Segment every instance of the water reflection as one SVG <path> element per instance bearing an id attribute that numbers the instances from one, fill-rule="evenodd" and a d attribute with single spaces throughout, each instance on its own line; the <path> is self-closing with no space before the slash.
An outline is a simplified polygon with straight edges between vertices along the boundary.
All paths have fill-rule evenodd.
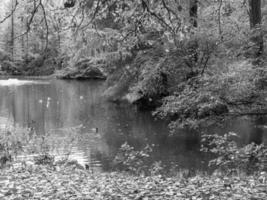
<path id="1" fill-rule="evenodd" d="M 137 148 L 143 148 L 147 143 L 155 145 L 152 157 L 153 160 L 160 160 L 166 165 L 177 164 L 183 168 L 191 168 L 206 169 L 205 156 L 199 151 L 200 143 L 200 134 L 197 132 L 184 131 L 177 134 L 173 137 L 168 137 L 168 132 L 167 123 L 154 120 L 149 113 L 137 111 L 135 108 L 124 104 L 119 105 L 106 102 L 101 96 L 104 89 L 104 83 L 96 81 L 65 81 L 59 80 L 31 81 L 30 85 L 28 80 L 21 81 L 9 81 L 17 84 L 0 84 L 0 126 L 19 125 L 25 127 L 33 127 L 39 135 L 49 132 L 58 137 L 65 134 L 65 130 L 71 130 L 70 127 L 80 127 L 80 136 L 76 145 L 72 149 L 71 157 L 79 160 L 82 164 L 87 163 L 99 170 L 108 170 L 112 169 L 112 161 L 119 147 L 126 141 L 131 145 Z M 255 129 L 255 121 L 251 120 L 249 124 L 247 120 L 241 120 L 234 121 L 230 120 L 223 128 L 219 127 L 215 127 L 208 133 L 218 133 L 222 134 L 230 131 L 234 131 L 240 134 L 240 143 L 246 143 L 251 141 L 260 142 L 266 140 L 266 129 Z M 264 124 L 267 120 L 263 119 L 259 123 Z M 96 126 L 98 131 L 93 131 Z"/>

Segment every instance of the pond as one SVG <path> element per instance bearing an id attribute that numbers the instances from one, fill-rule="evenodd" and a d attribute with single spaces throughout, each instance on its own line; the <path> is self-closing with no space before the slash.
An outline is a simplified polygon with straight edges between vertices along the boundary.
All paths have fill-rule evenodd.
<path id="1" fill-rule="evenodd" d="M 71 127 L 78 127 L 81 138 L 71 149 L 71 157 L 78 160 L 83 165 L 87 163 L 96 170 L 107 171 L 113 169 L 112 161 L 122 144 L 126 142 L 137 149 L 141 149 L 147 144 L 154 145 L 151 157 L 154 161 L 162 161 L 163 165 L 170 167 L 175 165 L 187 169 L 192 168 L 200 170 L 205 170 L 207 166 L 207 159 L 206 155 L 200 152 L 200 137 L 198 132 L 184 131 L 176 133 L 175 136 L 169 136 L 169 130 L 166 122 L 154 119 L 149 112 L 144 112 L 137 110 L 134 106 L 125 104 L 117 104 L 106 101 L 102 96 L 104 89 L 104 81 L 69 81 L 50 79 L 5 79 L 0 82 L 0 127 L 9 126 L 32 127 L 39 134 L 53 133 L 56 138 L 65 134 L 64 130 L 72 130 Z M 263 125 L 267 122 L 266 118 L 256 119 L 242 119 L 228 121 L 222 126 L 211 129 L 209 133 L 217 132 L 221 134 L 232 130 L 240 135 L 240 143 L 246 144 L 252 141 L 260 143 L 267 141 L 267 134 L 264 126 L 255 126 L 256 124 Z"/>

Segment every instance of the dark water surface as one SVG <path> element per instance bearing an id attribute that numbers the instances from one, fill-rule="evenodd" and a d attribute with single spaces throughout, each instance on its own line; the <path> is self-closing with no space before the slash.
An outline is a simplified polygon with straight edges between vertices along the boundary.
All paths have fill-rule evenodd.
<path id="1" fill-rule="evenodd" d="M 91 166 L 100 170 L 112 170 L 112 161 L 121 145 L 126 141 L 131 145 L 138 149 L 143 148 L 147 143 L 155 145 L 152 154 L 153 161 L 162 161 L 163 164 L 170 167 L 175 164 L 182 168 L 206 169 L 206 156 L 199 151 L 200 143 L 200 138 L 198 133 L 186 132 L 181 132 L 172 137 L 168 137 L 168 132 L 167 123 L 162 121 L 155 121 L 148 112 L 140 112 L 133 106 L 122 104 L 119 105 L 105 101 L 101 96 L 104 89 L 104 82 L 94 81 L 74 81 L 52 80 L 24 80 L 10 79 L 8 80 L 0 80 L 0 125 L 2 128 L 6 126 L 12 126 L 33 127 L 38 134 L 53 133 L 57 137 L 65 134 L 64 130 L 71 131 L 70 127 L 79 127 L 81 138 L 76 145 L 72 147 L 71 156 L 76 159 L 82 164 L 88 163 Z M 215 128 L 209 132 L 225 133 L 229 131 L 234 131 L 240 135 L 240 143 L 246 144 L 252 141 L 260 143 L 267 141 L 267 132 L 264 126 L 255 128 L 255 124 L 263 125 L 267 123 L 267 119 L 262 118 L 255 120 L 251 119 L 247 120 L 241 119 L 228 122 L 223 126 Z M 97 127 L 98 132 L 94 131 Z"/>

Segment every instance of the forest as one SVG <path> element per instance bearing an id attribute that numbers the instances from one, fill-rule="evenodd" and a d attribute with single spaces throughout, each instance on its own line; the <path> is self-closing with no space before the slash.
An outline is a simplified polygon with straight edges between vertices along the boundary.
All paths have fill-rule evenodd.
<path id="1" fill-rule="evenodd" d="M 45 80 L 64 81 L 56 86 L 57 92 L 63 83 L 75 89 L 53 104 L 53 98 L 60 98 L 59 92 L 53 97 L 49 94 L 46 99 L 37 99 L 37 103 L 44 105 L 42 112 L 52 106 L 59 107 L 77 94 L 77 100 L 71 102 L 73 107 L 80 101 L 94 102 L 95 96 L 89 98 L 88 92 L 100 91 L 94 84 L 101 81 L 101 96 L 110 107 L 76 107 L 80 110 L 86 110 L 83 117 L 99 112 L 108 113 L 113 120 L 101 118 L 100 123 L 87 118 L 96 128 L 80 126 L 68 129 L 67 140 L 72 142 L 76 139 L 85 140 L 80 132 L 86 128 L 94 134 L 93 139 L 97 140 L 102 137 L 108 138 L 107 146 L 119 146 L 118 150 L 107 162 L 111 163 L 109 170 L 99 173 L 92 172 L 90 164 L 83 164 L 72 160 L 57 160 L 50 150 L 56 146 L 49 143 L 54 140 L 47 134 L 41 136 L 34 124 L 40 123 L 28 114 L 27 125 L 23 130 L 9 130 L 0 128 L 0 167 L 0 197 L 6 199 L 186 199 L 246 199 L 250 200 L 267 198 L 267 138 L 266 134 L 267 96 L 266 42 L 267 34 L 267 0 L 3 0 L 0 5 L 0 95 L 10 94 L 1 89 L 2 80 Z M 185 167 L 179 161 L 180 168 L 173 164 L 166 168 L 164 161 L 157 160 L 152 152 L 165 151 L 169 143 L 160 149 L 157 145 L 140 142 L 135 138 L 124 133 L 130 130 L 127 120 L 132 121 L 136 112 L 152 115 L 150 121 L 157 120 L 166 122 L 168 133 L 160 133 L 157 142 L 169 137 L 189 141 L 179 133 L 197 134 L 197 142 L 192 139 L 186 153 L 190 154 L 194 148 L 194 159 L 200 154 L 203 163 Z M 121 123 L 127 128 L 116 129 L 116 137 L 108 136 L 97 132 L 104 123 L 116 124 Z M 17 158 L 21 152 L 35 155 L 34 160 L 28 163 Z M 103 165 L 105 150 L 97 154 Z M 16 113 L 19 106 L 13 105 L 12 114 Z M 66 118 L 74 120 L 78 117 L 70 114 Z M 244 136 L 246 131 L 251 131 L 250 136 Z M 176 143 L 173 148 L 177 150 L 180 144 Z M 132 131 L 141 132 L 136 126 Z M 85 88 L 85 94 L 81 94 L 81 88 Z M 0 106 L 5 102 L 0 97 Z M 0 122 L 3 116 L 0 107 Z M 66 127 L 55 125 L 61 130 Z M 206 171 L 197 166 L 203 165 Z M 136 118 L 136 123 L 143 121 Z M 235 134 L 235 129 L 241 132 Z"/>

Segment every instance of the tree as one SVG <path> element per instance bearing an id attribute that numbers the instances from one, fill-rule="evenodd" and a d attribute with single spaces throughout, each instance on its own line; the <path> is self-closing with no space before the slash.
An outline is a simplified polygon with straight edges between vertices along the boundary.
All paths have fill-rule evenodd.
<path id="1" fill-rule="evenodd" d="M 249 0 L 249 12 L 250 22 L 250 26 L 252 30 L 252 35 L 251 40 L 253 44 L 253 57 L 257 58 L 258 57 L 261 55 L 264 49 L 263 44 L 263 37 L 261 29 L 262 18 L 261 13 L 261 0 Z"/>
<path id="2" fill-rule="evenodd" d="M 249 10 L 250 16 L 250 24 L 251 28 L 256 28 L 256 27 L 261 25 L 261 18 L 262 20 L 261 11 L 261 0 L 249 0 L 250 12 Z"/>
<path id="3" fill-rule="evenodd" d="M 197 28 L 198 24 L 197 22 L 198 14 L 198 0 L 190 0 L 189 9 L 189 11 L 190 23 L 193 28 Z M 190 53 L 192 57 L 194 62 L 196 63 L 198 60 L 198 52 L 197 54 L 198 43 L 197 41 L 193 41 L 192 46 L 190 48 Z"/>
<path id="4" fill-rule="evenodd" d="M 13 60 L 14 58 L 14 27 L 15 29 L 14 24 L 14 18 L 15 12 L 12 12 L 11 19 L 11 32 L 10 45 L 10 49 L 12 57 Z M 11 0 L 11 11 L 14 10 L 14 0 Z"/>
<path id="5" fill-rule="evenodd" d="M 190 21 L 193 27 L 197 27 L 198 25 L 197 21 L 198 11 L 198 7 L 197 3 L 198 5 L 198 0 L 190 0 L 190 8 L 189 12 L 190 16 Z"/>

